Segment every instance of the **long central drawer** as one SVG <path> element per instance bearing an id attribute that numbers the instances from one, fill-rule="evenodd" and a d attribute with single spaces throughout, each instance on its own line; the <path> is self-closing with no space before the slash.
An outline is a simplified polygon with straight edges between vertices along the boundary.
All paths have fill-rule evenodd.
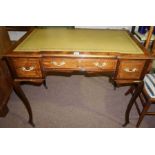
<path id="1" fill-rule="evenodd" d="M 96 71 L 109 70 L 115 70 L 116 68 L 117 60 L 113 59 L 107 59 L 91 58 L 51 58 L 47 57 L 49 58 L 43 58 L 42 62 L 44 69 L 62 69 L 79 70 L 85 70 L 87 71 L 92 70 Z"/>

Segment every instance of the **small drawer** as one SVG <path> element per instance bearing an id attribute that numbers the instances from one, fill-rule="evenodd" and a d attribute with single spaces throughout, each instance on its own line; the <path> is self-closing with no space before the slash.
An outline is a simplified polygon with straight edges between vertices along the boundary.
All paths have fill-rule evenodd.
<path id="1" fill-rule="evenodd" d="M 109 71 L 114 70 L 116 69 L 117 60 L 113 59 L 84 59 L 80 60 L 80 67 L 85 69 L 88 70 L 111 70 Z"/>
<path id="2" fill-rule="evenodd" d="M 31 77 L 29 78 L 38 78 L 42 77 L 41 69 L 40 66 L 39 59 L 35 58 L 13 58 L 12 61 L 14 66 L 15 72 L 16 70 L 16 76 L 18 77 L 27 78 Z"/>
<path id="3" fill-rule="evenodd" d="M 140 79 L 145 63 L 145 60 L 121 60 L 120 63 L 118 70 L 117 77 L 117 79 L 138 79 L 136 80 Z"/>
<path id="4" fill-rule="evenodd" d="M 43 67 L 46 69 L 59 69 L 57 68 L 62 69 L 71 69 L 75 68 L 76 69 L 78 65 L 78 63 L 77 59 L 73 58 L 43 58 Z"/>

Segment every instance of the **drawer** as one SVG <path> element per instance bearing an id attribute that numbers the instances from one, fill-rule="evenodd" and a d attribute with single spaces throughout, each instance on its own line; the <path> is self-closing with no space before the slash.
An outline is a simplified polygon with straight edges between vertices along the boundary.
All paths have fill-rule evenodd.
<path id="1" fill-rule="evenodd" d="M 117 60 L 113 59 L 97 59 L 91 58 L 93 59 L 85 58 L 43 58 L 43 65 L 46 70 L 46 68 L 49 69 L 51 68 L 56 69 L 72 69 L 81 71 L 82 70 L 87 70 L 85 71 L 93 70 L 97 71 L 102 70 L 115 70 L 116 68 L 116 66 Z"/>
<path id="2" fill-rule="evenodd" d="M 117 79 L 138 79 L 136 80 L 140 79 L 145 63 L 145 60 L 121 60 L 120 63 L 118 70 L 117 77 Z"/>
<path id="3" fill-rule="evenodd" d="M 39 59 L 35 58 L 13 58 L 12 61 L 14 66 L 15 72 L 16 70 L 16 76 L 18 77 L 27 78 L 31 77 L 29 78 L 38 78 L 42 77 L 41 69 L 40 66 Z"/>
<path id="4" fill-rule="evenodd" d="M 99 70 L 97 71 L 102 70 L 115 70 L 116 68 L 117 60 L 113 59 L 81 59 L 80 62 L 79 66 L 84 69 L 89 70 Z"/>
<path id="5" fill-rule="evenodd" d="M 78 60 L 74 58 L 43 58 L 43 67 L 46 69 L 59 69 L 57 68 L 62 69 L 70 69 L 77 68 L 78 66 Z"/>

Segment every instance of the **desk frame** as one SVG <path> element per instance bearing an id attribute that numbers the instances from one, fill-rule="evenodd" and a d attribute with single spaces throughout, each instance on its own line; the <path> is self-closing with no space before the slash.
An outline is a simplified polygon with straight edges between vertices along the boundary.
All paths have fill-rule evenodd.
<path id="1" fill-rule="evenodd" d="M 20 86 L 24 82 L 35 84 L 44 84 L 46 87 L 46 76 L 49 74 L 71 75 L 78 72 L 82 73 L 86 75 L 94 75 L 98 74 L 102 75 L 106 75 L 110 77 L 110 81 L 114 84 L 114 87 L 130 85 L 137 83 L 143 80 L 144 77 L 147 72 L 152 59 L 149 55 L 146 49 L 128 32 L 131 37 L 136 44 L 141 48 L 144 53 L 140 55 L 128 54 L 113 53 L 109 52 L 105 53 L 89 52 L 81 52 L 77 56 L 73 51 L 63 52 L 56 53 L 58 52 L 22 52 L 18 53 L 13 51 L 33 30 L 33 29 L 27 33 L 16 43 L 14 47 L 10 49 L 8 53 L 5 56 L 8 65 L 12 74 L 13 81 L 14 85 L 14 89 L 23 102 L 29 114 L 29 123 L 34 127 L 32 112 L 30 104 L 23 91 Z M 25 78 L 22 73 L 17 71 L 17 68 L 23 63 L 23 59 L 26 62 L 33 62 L 31 63 L 36 66 L 38 73 L 34 72 L 31 74 L 25 74 Z M 96 68 L 88 66 L 85 62 L 89 60 L 92 62 L 100 59 L 104 61 L 107 60 L 109 68 L 103 69 Z M 83 70 L 79 67 L 72 67 L 74 61 L 69 61 L 69 68 L 61 68 L 62 62 L 58 59 L 73 60 L 79 62 L 83 61 L 85 65 Z M 59 62 L 56 61 L 57 67 L 53 68 L 54 67 L 49 68 L 47 63 L 49 58 L 53 58 Z M 126 68 L 126 63 L 130 69 L 128 69 L 129 74 L 122 72 L 124 65 Z M 139 72 L 134 74 L 134 64 L 138 67 Z M 103 67 L 104 62 L 100 62 L 97 67 Z M 33 68 L 25 68 L 27 71 Z M 109 59 L 113 63 L 109 63 Z M 132 71 L 134 76 L 131 76 Z M 33 64 L 36 61 L 37 64 Z M 112 68 L 110 68 L 111 66 L 112 64 Z"/>

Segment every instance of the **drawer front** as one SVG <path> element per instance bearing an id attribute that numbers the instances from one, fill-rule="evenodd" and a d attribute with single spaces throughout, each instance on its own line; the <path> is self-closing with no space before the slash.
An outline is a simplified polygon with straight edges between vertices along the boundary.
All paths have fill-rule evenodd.
<path id="1" fill-rule="evenodd" d="M 78 63 L 77 59 L 65 58 L 43 58 L 43 67 L 46 69 L 70 69 L 77 68 L 78 64 Z"/>
<path id="2" fill-rule="evenodd" d="M 23 77 L 28 78 L 41 78 L 42 76 L 41 70 L 39 62 L 39 59 L 35 58 L 13 58 L 12 60 L 14 67 L 14 68 L 16 72 L 16 76 L 18 77 L 25 78 Z"/>
<path id="3" fill-rule="evenodd" d="M 120 63 L 118 70 L 117 79 L 138 79 L 136 80 L 140 79 L 145 63 L 145 60 L 121 60 Z"/>
<path id="4" fill-rule="evenodd" d="M 115 70 L 116 68 L 117 60 L 113 59 L 83 59 L 81 60 L 80 61 L 80 67 L 87 70 L 95 70 L 97 71 L 108 70 L 112 71 L 110 70 Z"/>
<path id="5" fill-rule="evenodd" d="M 46 70 L 46 68 L 49 69 L 72 69 L 81 71 L 82 70 L 88 71 L 91 70 L 95 71 L 110 70 L 115 70 L 116 66 L 117 60 L 111 59 L 101 59 L 79 58 L 43 58 L 43 65 Z"/>

